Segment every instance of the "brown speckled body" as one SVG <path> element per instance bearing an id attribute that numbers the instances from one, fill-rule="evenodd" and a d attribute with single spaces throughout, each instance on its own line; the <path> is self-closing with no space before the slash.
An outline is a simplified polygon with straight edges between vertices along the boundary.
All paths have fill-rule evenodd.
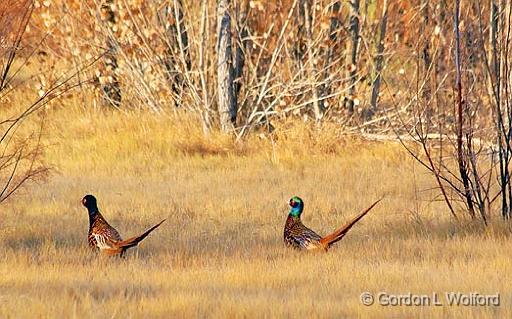
<path id="1" fill-rule="evenodd" d="M 125 240 L 123 240 L 117 230 L 108 223 L 99 211 L 96 202 L 96 198 L 91 195 L 86 195 L 82 200 L 82 204 L 87 208 L 89 217 L 89 223 L 88 242 L 90 247 L 97 249 L 104 254 L 111 256 L 123 256 L 126 250 L 135 246 L 165 221 L 165 219 L 142 234 Z"/>

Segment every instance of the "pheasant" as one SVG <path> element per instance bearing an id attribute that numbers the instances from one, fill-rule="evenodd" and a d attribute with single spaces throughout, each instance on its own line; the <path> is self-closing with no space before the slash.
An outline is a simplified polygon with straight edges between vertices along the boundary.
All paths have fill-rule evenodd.
<path id="1" fill-rule="evenodd" d="M 88 243 L 91 248 L 98 248 L 103 253 L 110 256 L 114 256 L 118 255 L 122 257 L 126 250 L 137 245 L 154 230 L 162 224 L 165 220 L 163 220 L 140 235 L 123 240 L 118 231 L 109 224 L 101 214 L 97 206 L 97 199 L 92 195 L 86 195 L 82 200 L 82 204 L 87 208 L 89 217 L 89 222 Z"/>
<path id="2" fill-rule="evenodd" d="M 302 224 L 300 217 L 304 208 L 304 202 L 298 197 L 296 196 L 290 199 L 289 204 L 291 207 L 284 229 L 284 241 L 287 246 L 299 249 L 314 250 L 320 250 L 327 251 L 331 245 L 337 242 L 343 238 L 351 228 L 354 225 L 366 215 L 382 198 L 373 203 L 372 205 L 345 225 L 327 236 L 323 237 Z"/>

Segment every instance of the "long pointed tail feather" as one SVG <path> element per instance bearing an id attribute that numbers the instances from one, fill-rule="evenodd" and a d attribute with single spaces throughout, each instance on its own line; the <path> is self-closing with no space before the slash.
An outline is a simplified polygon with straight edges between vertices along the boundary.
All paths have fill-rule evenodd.
<path id="1" fill-rule="evenodd" d="M 119 243 L 119 247 L 124 248 L 122 249 L 127 249 L 135 246 L 145 238 L 154 230 L 160 226 L 167 219 L 165 219 L 160 222 L 154 226 L 147 230 L 142 234 L 141 235 L 129 238 L 120 242 Z"/>
<path id="2" fill-rule="evenodd" d="M 326 248 L 342 239 L 353 226 L 359 221 L 373 208 L 384 198 L 382 197 L 357 216 L 342 227 L 336 230 L 332 233 L 324 237 L 319 242 Z"/>

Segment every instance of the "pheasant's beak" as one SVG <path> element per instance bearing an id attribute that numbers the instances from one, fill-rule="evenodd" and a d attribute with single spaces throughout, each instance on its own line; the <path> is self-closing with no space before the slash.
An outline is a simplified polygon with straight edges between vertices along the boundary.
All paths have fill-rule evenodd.
<path id="1" fill-rule="evenodd" d="M 86 203 L 86 199 L 84 197 L 81 201 L 82 205 L 84 205 L 85 207 Z"/>

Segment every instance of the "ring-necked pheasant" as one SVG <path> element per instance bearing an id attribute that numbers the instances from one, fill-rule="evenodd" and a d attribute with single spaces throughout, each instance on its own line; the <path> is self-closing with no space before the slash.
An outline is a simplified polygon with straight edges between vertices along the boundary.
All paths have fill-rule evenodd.
<path id="1" fill-rule="evenodd" d="M 331 245 L 342 239 L 351 228 L 354 225 L 366 215 L 382 198 L 378 200 L 348 223 L 327 236 L 323 237 L 319 235 L 308 227 L 304 226 L 300 218 L 304 208 L 304 202 L 299 197 L 295 196 L 290 199 L 289 204 L 291 207 L 284 229 L 284 241 L 287 246 L 293 247 L 298 249 L 315 250 L 322 250 L 327 251 Z"/>
<path id="2" fill-rule="evenodd" d="M 123 256 L 126 250 L 137 245 L 154 230 L 162 224 L 165 220 L 163 220 L 140 235 L 123 240 L 117 230 L 111 226 L 109 224 L 101 214 L 97 206 L 96 198 L 92 195 L 86 195 L 82 200 L 82 204 L 87 208 L 89 217 L 89 223 L 88 242 L 90 247 L 97 248 L 102 252 L 110 256 L 114 256 L 116 255 Z"/>

